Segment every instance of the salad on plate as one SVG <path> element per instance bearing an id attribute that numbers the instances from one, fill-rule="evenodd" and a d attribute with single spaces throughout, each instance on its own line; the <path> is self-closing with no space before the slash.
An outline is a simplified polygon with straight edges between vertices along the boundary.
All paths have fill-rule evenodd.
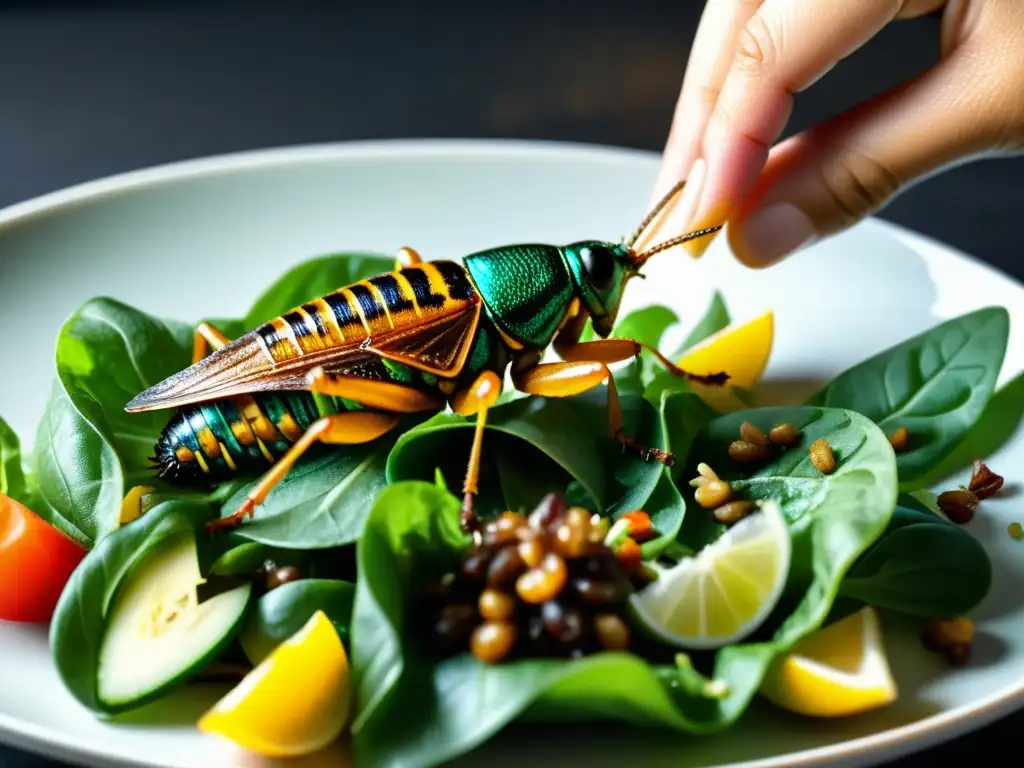
<path id="1" fill-rule="evenodd" d="M 993 306 L 949 319 L 844 371 L 803 403 L 757 405 L 757 385 L 769 361 L 774 331 L 772 313 L 736 322 L 717 293 L 699 319 L 680 307 L 646 306 L 619 319 L 609 336 L 646 345 L 636 360 L 613 366 L 609 379 L 576 395 L 549 397 L 508 389 L 487 409 L 482 441 L 475 439 L 477 416 L 451 411 L 403 415 L 396 426 L 364 440 L 311 445 L 239 522 L 234 514 L 260 489 L 260 452 L 278 461 L 314 419 L 303 396 L 271 392 L 250 415 L 201 408 L 126 412 L 125 404 L 183 370 L 195 359 L 194 327 L 105 297 L 88 301 L 64 325 L 55 344 L 55 380 L 30 453 L 0 420 L 0 574 L 0 621 L 49 622 L 52 659 L 70 697 L 111 723 L 187 685 L 226 685 L 224 696 L 195 723 L 198 730 L 266 756 L 303 756 L 344 738 L 357 765 L 433 766 L 476 749 L 512 721 L 613 720 L 700 736 L 729 729 L 757 697 L 805 717 L 835 719 L 887 706 L 899 697 L 899 670 L 891 669 L 885 653 L 883 613 L 896 612 L 920 622 L 922 650 L 956 665 L 971 664 L 972 612 L 990 591 L 992 563 L 967 525 L 1004 481 L 985 461 L 1013 432 L 998 414 L 1019 385 L 996 388 L 1010 331 L 1007 311 Z M 373 254 L 341 253 L 301 263 L 268 288 L 245 317 L 207 320 L 228 338 L 238 338 L 343 286 L 394 270 L 394 260 Z M 472 503 L 479 526 L 466 529 L 463 479 L 472 453 L 479 460 Z M 608 397 L 620 404 L 623 430 L 645 453 L 609 437 Z M 667 345 L 668 331 L 685 322 L 691 329 L 683 344 Z M 947 478 L 972 466 L 970 484 L 957 488 Z M 191 476 L 166 470 L 192 464 Z"/>

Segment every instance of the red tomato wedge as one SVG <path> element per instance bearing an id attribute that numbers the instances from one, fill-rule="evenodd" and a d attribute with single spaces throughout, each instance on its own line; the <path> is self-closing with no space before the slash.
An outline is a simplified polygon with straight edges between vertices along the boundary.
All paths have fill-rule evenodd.
<path id="1" fill-rule="evenodd" d="M 49 621 L 59 598 L 71 574 L 86 554 L 86 550 L 17 501 L 0 494 L 0 620 L 37 623 Z"/>

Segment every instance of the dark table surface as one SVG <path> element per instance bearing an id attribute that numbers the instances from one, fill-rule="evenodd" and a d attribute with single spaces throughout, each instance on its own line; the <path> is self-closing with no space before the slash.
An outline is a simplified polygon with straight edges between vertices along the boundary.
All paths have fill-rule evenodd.
<path id="1" fill-rule="evenodd" d="M 377 3 L 373 9 L 344 8 L 342 3 L 176 2 L 0 2 L 0 207 L 93 178 L 147 166 L 216 153 L 309 142 L 412 137 L 500 137 L 573 141 L 661 150 L 703 3 L 642 0 L 613 4 L 524 0 L 483 4 L 472 10 L 421 3 Z M 974 162 L 930 179 L 896 199 L 880 216 L 949 243 L 1024 279 L 1018 225 L 1024 184 L 1024 159 Z M 938 20 L 929 18 L 894 25 L 799 98 L 787 133 L 798 131 L 915 74 L 938 58 Z M 893 765 L 908 768 L 961 762 L 984 754 L 989 765 L 1000 765 L 996 750 L 1015 762 L 1023 714 Z M 0 746 L 0 768 L 38 768 L 60 764 Z"/>

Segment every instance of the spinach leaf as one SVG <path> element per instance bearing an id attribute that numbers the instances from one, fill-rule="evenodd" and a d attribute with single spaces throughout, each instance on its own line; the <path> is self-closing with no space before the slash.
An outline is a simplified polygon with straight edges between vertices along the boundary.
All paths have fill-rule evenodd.
<path id="1" fill-rule="evenodd" d="M 73 573 L 59 599 L 51 622 L 49 636 L 52 655 L 60 678 L 71 693 L 82 704 L 95 712 L 104 712 L 97 695 L 97 677 L 99 654 L 108 615 L 114 596 L 127 575 L 158 547 L 173 536 L 193 530 L 212 516 L 209 506 L 195 502 L 172 500 L 160 504 L 135 521 L 119 528 L 106 537 L 89 552 Z"/>
<path id="2" fill-rule="evenodd" d="M 683 343 L 670 357 L 674 362 L 688 350 L 712 335 L 726 328 L 731 323 L 731 318 L 723 298 L 719 291 L 715 291 L 704 315 L 693 328 Z"/>
<path id="3" fill-rule="evenodd" d="M 438 661 L 422 655 L 406 615 L 416 581 L 453 563 L 469 541 L 459 530 L 459 500 L 434 485 L 414 481 L 391 485 L 377 500 L 359 544 L 359 565 L 353 627 L 353 670 L 358 714 L 351 728 L 357 764 L 380 766 L 430 766 L 445 762 L 476 747 L 509 722 L 529 710 L 546 719 L 568 709 L 573 716 L 598 714 L 643 724 L 662 724 L 686 730 L 700 730 L 700 725 L 687 714 L 687 707 L 698 713 L 707 700 L 694 690 L 704 690 L 699 677 L 688 665 L 657 670 L 630 654 L 603 654 L 578 661 L 532 660 L 485 666 L 466 654 Z"/>
<path id="4" fill-rule="evenodd" d="M 992 566 L 985 549 L 970 533 L 934 514 L 898 505 L 883 536 L 854 563 L 840 587 L 840 594 L 874 606 L 924 618 L 946 618 L 968 613 L 988 594 L 992 580 Z"/>
<path id="5" fill-rule="evenodd" d="M 975 458 L 985 459 L 995 453 L 1016 433 L 1024 419 L 1024 372 L 1021 372 L 992 395 L 979 418 L 952 452 L 935 467 L 917 479 L 914 485 L 921 487 L 929 487 L 949 478 L 956 473 L 971 467 Z"/>
<path id="6" fill-rule="evenodd" d="M 897 496 L 896 457 L 883 431 L 860 414 L 840 409 L 798 407 L 794 408 L 763 408 L 730 414 L 716 419 L 690 450 L 692 472 L 699 461 L 707 462 L 720 477 L 729 481 L 737 497 L 779 501 L 794 540 L 790 574 L 783 600 L 759 635 L 776 625 L 769 638 L 722 648 L 716 656 L 714 677 L 726 682 L 730 694 L 718 703 L 712 719 L 719 724 L 731 723 L 746 708 L 773 658 L 819 627 L 827 617 L 846 574 L 854 562 L 882 535 L 893 513 Z M 766 432 L 777 423 L 789 422 L 801 430 L 801 440 L 768 464 L 751 473 L 728 459 L 728 445 L 738 437 L 740 423 L 748 420 Z M 717 537 L 720 529 L 710 513 L 690 501 L 681 536 L 684 544 L 696 551 Z M 829 441 L 839 465 L 831 475 L 822 475 L 809 460 L 809 445 L 819 437 Z"/>
<path id="7" fill-rule="evenodd" d="M 0 417 L 0 493 L 23 503 L 27 503 L 27 485 L 22 463 L 22 458 L 19 438 L 12 428 Z"/>
<path id="8" fill-rule="evenodd" d="M 1004 358 L 1009 330 L 1009 317 L 1005 308 L 989 307 L 949 320 L 926 332 L 893 347 L 847 370 L 809 399 L 808 405 L 851 409 L 873 420 L 889 435 L 900 427 L 906 427 L 910 435 L 909 449 L 897 456 L 901 484 L 905 485 L 918 479 L 945 458 L 962 439 L 981 414 L 992 392 Z"/>
<path id="9" fill-rule="evenodd" d="M 335 447 L 319 456 L 298 463 L 268 495 L 263 505 L 257 507 L 254 517 L 235 529 L 234 533 L 243 538 L 270 546 L 292 549 L 326 549 L 350 543 L 358 539 L 374 498 L 386 484 L 385 471 L 390 450 L 396 441 L 394 436 L 386 435 L 368 444 Z M 239 489 L 225 504 L 222 511 L 226 516 L 238 509 L 257 480 Z"/>
<path id="10" fill-rule="evenodd" d="M 242 322 L 246 329 L 250 330 L 307 302 L 370 276 L 391 271 L 395 268 L 395 257 L 389 257 L 379 254 L 353 252 L 327 255 L 307 260 L 297 265 L 272 284 L 254 303 Z"/>
<path id="11" fill-rule="evenodd" d="M 622 451 L 619 443 L 607 435 L 607 389 L 603 387 L 569 398 L 523 398 L 502 404 L 489 412 L 483 444 L 478 509 L 485 514 L 488 510 L 531 508 L 550 490 L 563 491 L 570 481 L 576 481 L 600 512 L 612 514 L 642 507 L 657 483 L 664 466 Z M 402 434 L 387 460 L 388 482 L 432 478 L 436 468 L 447 478 L 462 478 L 469 455 L 475 418 L 443 413 Z M 640 397 L 620 395 L 627 431 L 655 447 L 662 447 L 661 429 L 655 412 Z"/>
<path id="12" fill-rule="evenodd" d="M 35 455 L 37 477 L 42 504 L 39 514 L 87 548 L 116 528 L 122 499 L 130 486 L 153 483 L 154 475 L 147 459 L 169 415 L 165 412 L 126 414 L 122 408 L 134 395 L 188 364 L 192 330 L 184 324 L 160 320 L 109 298 L 89 301 L 63 325 L 56 347 L 57 378 L 38 430 Z"/>
<path id="13" fill-rule="evenodd" d="M 252 665 L 256 666 L 280 644 L 297 633 L 318 610 L 322 610 L 334 625 L 344 643 L 348 645 L 349 628 L 356 588 L 349 582 L 325 579 L 301 579 L 279 586 L 263 595 L 239 638 L 241 646 Z"/>
<path id="14" fill-rule="evenodd" d="M 610 337 L 630 339 L 655 347 L 659 345 L 666 330 L 679 321 L 678 317 L 671 309 L 658 305 L 652 305 L 634 311 L 618 322 Z"/>

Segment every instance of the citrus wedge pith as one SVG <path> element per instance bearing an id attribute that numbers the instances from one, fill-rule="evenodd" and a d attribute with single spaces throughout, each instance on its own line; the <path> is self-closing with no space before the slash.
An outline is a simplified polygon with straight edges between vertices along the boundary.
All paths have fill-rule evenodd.
<path id="1" fill-rule="evenodd" d="M 652 634 L 677 647 L 693 649 L 712 649 L 735 642 L 750 634 L 764 621 L 778 602 L 788 575 L 791 553 L 791 540 L 787 525 L 777 502 L 764 502 L 760 510 L 743 519 L 693 558 L 685 559 L 671 567 L 652 566 L 658 573 L 658 579 L 631 597 L 633 617 Z"/>
<path id="2" fill-rule="evenodd" d="M 800 714 L 816 717 L 838 717 L 856 714 L 887 705 L 896 699 L 898 692 L 887 661 L 878 617 L 874 609 L 869 606 L 812 634 L 798 642 L 790 652 L 776 661 L 762 684 L 761 693 L 778 706 Z"/>
<path id="3" fill-rule="evenodd" d="M 199 730 L 226 738 L 253 752 L 274 757 L 302 755 L 316 751 L 333 742 L 342 732 L 348 719 L 350 682 L 347 655 L 334 627 L 323 611 L 317 611 L 300 631 L 279 646 L 198 721 Z"/>

